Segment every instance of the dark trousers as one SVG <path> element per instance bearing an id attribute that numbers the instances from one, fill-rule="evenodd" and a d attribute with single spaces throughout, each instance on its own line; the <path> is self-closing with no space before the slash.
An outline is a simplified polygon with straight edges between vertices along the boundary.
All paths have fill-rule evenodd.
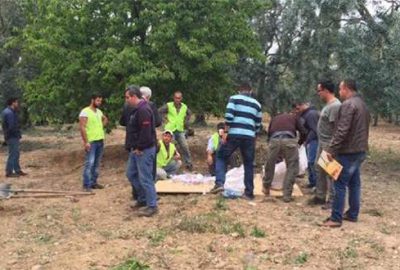
<path id="1" fill-rule="evenodd" d="M 248 196 L 254 196 L 253 192 L 254 188 L 253 162 L 255 155 L 255 138 L 251 139 L 243 138 L 232 138 L 228 137 L 226 144 L 222 144 L 216 155 L 216 185 L 223 186 L 225 182 L 227 165 L 229 159 L 235 150 L 239 148 L 241 153 L 244 166 L 244 174 L 245 194 Z"/>

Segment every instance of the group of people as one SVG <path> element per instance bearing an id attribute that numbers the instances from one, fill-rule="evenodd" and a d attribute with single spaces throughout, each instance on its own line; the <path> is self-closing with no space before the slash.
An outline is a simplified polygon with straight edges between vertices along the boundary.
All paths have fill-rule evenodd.
<path id="1" fill-rule="evenodd" d="M 310 200 L 310 204 L 321 204 L 324 209 L 331 209 L 331 216 L 321 225 L 329 227 L 340 227 L 343 220 L 357 221 L 360 207 L 360 167 L 368 147 L 369 115 L 364 102 L 358 93 L 355 80 L 342 80 L 339 85 L 339 95 L 342 103 L 335 96 L 335 84 L 329 80 L 318 81 L 316 92 L 325 104 L 321 112 L 306 102 L 295 102 L 292 111 L 273 116 L 267 129 L 268 137 L 268 150 L 263 180 L 263 193 L 269 197 L 277 161 L 285 159 L 287 170 L 283 185 L 283 202 L 291 202 L 293 187 L 299 168 L 298 146 L 304 143 L 307 151 L 309 187 L 317 189 L 314 197 Z M 191 171 L 193 167 L 192 160 L 185 134 L 192 114 L 187 105 L 182 102 L 182 94 L 179 90 L 174 93 L 173 100 L 158 109 L 150 100 L 152 92 L 150 88 L 131 85 L 125 89 L 125 103 L 120 122 L 126 129 L 125 147 L 129 152 L 126 174 L 132 188 L 132 208 L 137 210 L 138 216 L 152 216 L 158 212 L 155 184 L 157 179 L 165 179 L 177 173 L 183 162 L 187 170 Z M 253 97 L 252 88 L 247 82 L 238 87 L 238 94 L 231 96 L 226 107 L 225 122 L 218 123 L 217 130 L 209 139 L 206 152 L 210 174 L 215 176 L 215 184 L 210 193 L 223 192 L 227 167 L 234 152 L 239 149 L 244 167 L 244 200 L 254 200 L 254 166 L 256 137 L 262 128 L 262 109 L 260 103 Z M 87 191 L 105 188 L 97 181 L 99 167 L 104 147 L 104 127 L 109 121 L 99 108 L 102 103 L 102 96 L 93 94 L 90 105 L 79 113 L 80 131 L 86 156 L 83 174 L 83 188 Z M 6 168 L 6 177 L 16 177 L 25 175 L 19 166 L 19 144 L 20 134 L 17 113 L 18 99 L 10 99 L 7 107 L 2 114 L 4 135 L 9 148 L 9 155 Z M 322 151 L 326 151 L 329 159 L 337 159 L 344 168 L 335 182 L 315 163 Z M 349 209 L 344 213 L 345 198 L 347 186 L 349 190 Z M 156 128 L 161 126 L 165 122 L 161 139 L 157 140 Z"/>
<path id="2" fill-rule="evenodd" d="M 342 103 L 335 97 L 335 84 L 329 80 L 323 80 L 317 83 L 317 93 L 325 105 L 320 113 L 307 102 L 296 102 L 291 112 L 279 114 L 271 119 L 268 131 L 269 146 L 263 181 L 263 193 L 269 197 L 271 185 L 274 175 L 275 160 L 282 158 L 286 161 L 287 169 L 283 185 L 283 202 L 291 202 L 293 186 L 299 169 L 298 145 L 304 143 L 306 147 L 308 167 L 309 188 L 315 188 L 315 196 L 309 200 L 309 205 L 322 205 L 322 209 L 331 209 L 331 216 L 320 225 L 328 227 L 340 227 L 343 220 L 354 222 L 358 220 L 361 190 L 360 181 L 360 167 L 365 158 L 365 154 L 368 149 L 369 123 L 370 117 L 366 105 L 357 91 L 357 86 L 355 80 L 342 80 L 339 85 L 339 95 Z M 335 182 L 316 162 L 322 151 L 326 151 L 329 161 L 336 159 L 343 167 L 342 172 Z M 347 187 L 349 191 L 349 209 L 344 213 L 346 191 Z"/>

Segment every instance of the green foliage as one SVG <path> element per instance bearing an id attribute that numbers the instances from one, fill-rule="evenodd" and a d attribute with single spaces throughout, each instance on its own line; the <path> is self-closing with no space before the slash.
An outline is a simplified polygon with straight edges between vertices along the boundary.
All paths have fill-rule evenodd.
<path id="1" fill-rule="evenodd" d="M 306 252 L 301 252 L 295 259 L 295 264 L 299 265 L 303 265 L 304 264 L 308 261 L 309 257 L 309 254 Z"/>
<path id="2" fill-rule="evenodd" d="M 265 231 L 261 229 L 256 226 L 254 226 L 250 234 L 252 236 L 258 238 L 264 238 L 266 235 Z"/>
<path id="3" fill-rule="evenodd" d="M 176 227 L 177 229 L 191 233 L 211 233 L 230 234 L 234 236 L 241 237 L 245 237 L 245 232 L 243 227 L 241 223 L 235 222 L 221 213 L 222 212 L 214 212 L 206 214 L 202 214 L 190 217 L 185 215 L 182 219 L 180 219 Z"/>
<path id="4" fill-rule="evenodd" d="M 222 197 L 218 197 L 214 208 L 217 210 L 222 210 L 224 211 L 229 209 L 227 205 L 226 200 L 225 198 L 221 196 Z"/>
<path id="5" fill-rule="evenodd" d="M 138 261 L 137 259 L 133 258 L 131 258 L 123 263 L 111 269 L 114 270 L 150 270 L 150 267 L 147 265 Z"/>
<path id="6" fill-rule="evenodd" d="M 154 99 L 159 104 L 167 101 L 174 90 L 180 89 L 184 94 L 185 102 L 195 111 L 219 114 L 223 111 L 227 96 L 231 93 L 232 83 L 231 69 L 244 57 L 255 57 L 259 51 L 255 36 L 248 23 L 253 13 L 261 6 L 259 1 L 188 1 L 175 0 L 171 1 L 155 0 L 132 1 L 126 0 L 105 2 L 98 0 L 89 1 L 73 0 L 66 1 L 56 0 L 24 0 L 22 5 L 28 23 L 22 30 L 19 39 L 23 47 L 21 64 L 27 66 L 33 63 L 41 72 L 33 78 L 26 78 L 21 82 L 25 90 L 24 95 L 29 104 L 29 111 L 33 121 L 46 123 L 69 122 L 75 120 L 80 109 L 89 103 L 89 97 L 94 92 L 101 92 L 107 99 L 104 110 L 113 121 L 118 118 L 123 102 L 123 91 L 128 84 L 147 85 L 154 90 Z"/>

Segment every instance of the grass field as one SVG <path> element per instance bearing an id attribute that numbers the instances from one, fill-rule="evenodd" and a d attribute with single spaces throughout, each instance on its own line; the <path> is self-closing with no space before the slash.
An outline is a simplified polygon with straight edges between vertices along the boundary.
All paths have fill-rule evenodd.
<path id="1" fill-rule="evenodd" d="M 301 269 L 400 269 L 400 161 L 400 127 L 385 125 L 371 129 L 370 143 L 371 149 L 362 171 L 362 208 L 359 223 L 346 223 L 339 229 L 324 229 L 317 225 L 330 214 L 317 207 L 309 207 L 306 202 L 312 195 L 306 192 L 304 196 L 287 205 L 279 200 L 263 202 L 260 196 L 251 204 L 243 200 L 225 200 L 215 195 L 177 195 L 161 196 L 159 204 L 160 212 L 155 218 L 139 218 L 129 209 L 130 188 L 125 176 L 126 154 L 122 146 L 125 131 L 116 128 L 108 137 L 99 181 L 108 186 L 103 190 L 98 191 L 95 196 L 80 198 L 77 202 L 67 198 L 49 199 L 12 199 L 0 202 L 0 269 L 104 269 Z M 28 173 L 27 177 L 4 181 L 12 182 L 13 187 L 80 190 L 83 153 L 77 129 L 74 125 L 71 129 L 36 128 L 26 132 L 22 142 L 21 163 Z M 204 163 L 206 140 L 213 128 L 197 128 L 195 137 L 190 137 L 189 142 L 195 161 L 195 169 L 201 172 L 207 168 Z M 260 138 L 257 144 L 257 163 L 259 171 L 265 156 L 265 138 Z M 0 163 L 4 164 L 7 149 L 1 148 Z M 299 185 L 305 185 L 305 179 L 298 179 Z"/>

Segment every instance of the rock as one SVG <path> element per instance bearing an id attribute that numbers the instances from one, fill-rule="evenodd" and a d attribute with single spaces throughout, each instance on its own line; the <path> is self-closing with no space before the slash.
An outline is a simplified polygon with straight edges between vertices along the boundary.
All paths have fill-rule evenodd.
<path id="1" fill-rule="evenodd" d="M 36 265 L 32 267 L 31 270 L 43 270 L 43 266 L 41 265 Z"/>

